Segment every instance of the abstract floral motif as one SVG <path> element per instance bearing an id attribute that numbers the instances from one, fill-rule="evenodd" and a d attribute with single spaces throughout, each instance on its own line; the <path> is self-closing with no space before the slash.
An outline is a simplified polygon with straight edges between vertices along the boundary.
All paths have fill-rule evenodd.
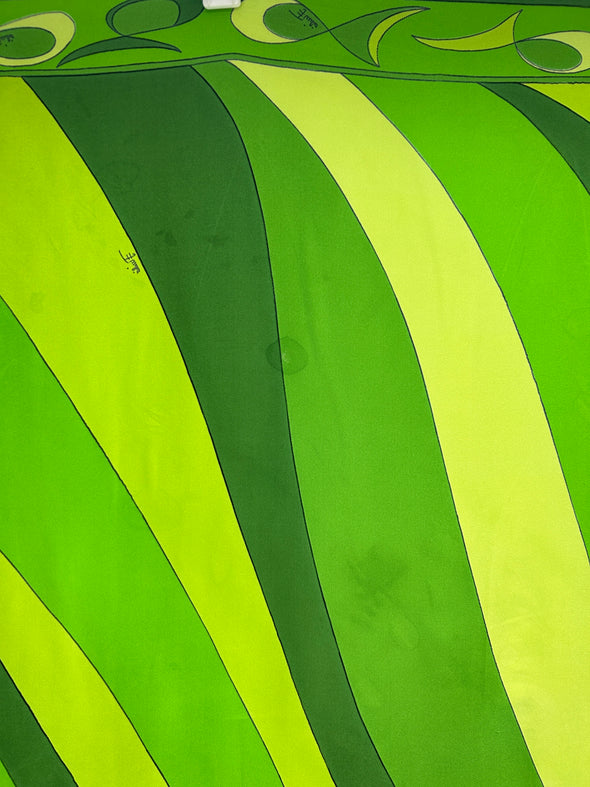
<path id="1" fill-rule="evenodd" d="M 416 37 L 420 42 L 439 49 L 470 52 L 485 51 L 513 45 L 522 58 L 531 65 L 541 70 L 556 73 L 574 73 L 590 69 L 590 31 L 566 31 L 528 37 L 518 40 L 515 35 L 516 21 L 522 12 L 518 11 L 493 28 L 473 35 L 457 38 L 435 40 Z"/>

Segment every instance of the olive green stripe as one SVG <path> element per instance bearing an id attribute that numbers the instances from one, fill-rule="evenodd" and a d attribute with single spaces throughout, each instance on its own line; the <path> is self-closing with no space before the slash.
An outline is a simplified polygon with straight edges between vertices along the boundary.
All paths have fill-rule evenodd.
<path id="1" fill-rule="evenodd" d="M 55 751 L 31 710 L 13 682 L 4 665 L 0 661 L 0 761 L 11 775 L 10 783 L 14 780 L 19 787 L 34 786 L 41 784 L 62 785 L 75 785 L 73 778 Z"/>

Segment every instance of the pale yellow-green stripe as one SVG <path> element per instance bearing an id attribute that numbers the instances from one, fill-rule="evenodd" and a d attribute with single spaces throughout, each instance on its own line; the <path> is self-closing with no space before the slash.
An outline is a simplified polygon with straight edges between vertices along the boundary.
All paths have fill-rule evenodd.
<path id="1" fill-rule="evenodd" d="M 557 83 L 553 84 L 526 84 L 527 87 L 534 89 L 560 103 L 588 121 L 590 121 L 590 83 Z"/>
<path id="2" fill-rule="evenodd" d="M 205 422 L 179 352 L 155 294 L 140 263 L 138 274 L 121 258 L 133 252 L 133 246 L 88 170 L 44 107 L 21 80 L 0 81 L 1 104 L 11 107 L 10 120 L 1 126 L 3 226 L 13 230 L 2 237 L 1 293 L 31 336 L 103 448 L 153 530 L 203 620 L 286 785 L 328 785 L 332 783 L 304 713 L 231 504 Z"/>
<path id="3" fill-rule="evenodd" d="M 590 772 L 590 575 L 585 551 L 541 404 L 525 353 L 500 291 L 466 224 L 432 172 L 394 126 L 343 76 L 309 71 L 284 70 L 252 63 L 236 63 L 299 129 L 319 154 L 345 194 L 382 261 L 408 323 L 426 383 L 465 542 L 498 666 L 528 745 L 546 787 L 583 787 Z"/>
<path id="4" fill-rule="evenodd" d="M 162 787 L 166 784 L 128 720 L 98 673 L 64 628 L 49 612 L 6 558 L 0 552 L 0 597 L 3 601 L 0 616 L 0 658 L 57 752 L 80 787 L 92 787 L 141 785 Z"/>

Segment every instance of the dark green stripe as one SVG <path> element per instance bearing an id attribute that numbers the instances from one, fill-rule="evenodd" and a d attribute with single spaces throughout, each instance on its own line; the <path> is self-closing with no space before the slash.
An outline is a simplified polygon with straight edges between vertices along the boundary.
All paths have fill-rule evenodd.
<path id="1" fill-rule="evenodd" d="M 276 314 L 264 226 L 255 186 L 243 146 L 230 116 L 206 82 L 190 68 L 94 77 L 29 80 L 31 85 L 54 112 L 103 187 L 135 245 L 159 295 L 186 362 L 215 444 L 236 511 L 307 715 L 329 768 L 341 785 L 390 784 L 356 710 L 322 598 L 306 530 L 292 454 L 277 343 Z"/>
<path id="2" fill-rule="evenodd" d="M 73 778 L 55 751 L 40 725 L 18 690 L 2 663 L 0 661 L 0 758 L 16 787 L 38 787 L 42 785 L 57 787 L 64 785 L 75 785 Z"/>
<path id="3" fill-rule="evenodd" d="M 172 785 L 241 785 L 275 787 L 280 782 L 262 743 L 222 665 L 206 631 L 127 492 L 18 323 L 0 299 L 0 367 L 5 371 L 0 389 L 0 411 L 3 415 L 0 445 L 0 547 L 92 661 L 128 715 L 158 766 Z M 43 293 L 32 294 L 39 308 L 43 308 Z M 31 787 L 42 785 L 44 781 L 31 781 Z M 75 199 L 75 183 L 70 184 Z"/>
<path id="4" fill-rule="evenodd" d="M 567 107 L 540 92 L 521 84 L 496 83 L 482 85 L 510 104 L 532 122 L 551 143 L 576 174 L 586 189 L 590 194 L 590 123 Z"/>

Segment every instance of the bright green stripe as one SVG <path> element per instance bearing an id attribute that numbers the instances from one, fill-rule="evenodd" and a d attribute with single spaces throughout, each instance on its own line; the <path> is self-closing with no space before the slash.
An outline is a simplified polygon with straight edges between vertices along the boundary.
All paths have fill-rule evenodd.
<path id="1" fill-rule="evenodd" d="M 0 596 L 3 601 L 0 619 L 0 656 L 16 685 L 77 783 L 85 787 L 135 784 L 161 786 L 166 784 L 107 687 L 83 653 L 60 624 L 49 612 L 4 556 L 0 553 Z"/>
<path id="2" fill-rule="evenodd" d="M 14 787 L 14 782 L 10 777 L 2 761 L 0 759 L 0 785 L 3 787 Z"/>
<path id="3" fill-rule="evenodd" d="M 59 121 L 104 189 L 137 248 L 177 340 L 205 416 L 240 525 L 307 716 L 334 778 L 357 784 L 361 777 L 389 785 L 356 711 L 324 605 L 307 536 L 291 448 L 282 375 L 266 356 L 277 343 L 276 313 L 264 224 L 248 159 L 233 120 L 210 86 L 192 69 L 167 69 L 156 72 L 35 80 L 35 89 Z M 134 135 L 119 134 L 130 115 L 134 118 Z M 129 188 L 125 173 L 133 173 L 133 188 Z M 160 117 L 157 127 L 152 123 L 155 107 Z M 113 165 L 113 160 L 125 162 L 125 169 Z M 231 171 L 231 181 L 218 174 Z"/>
<path id="4" fill-rule="evenodd" d="M 489 84 L 483 85 L 513 106 L 535 125 L 574 171 L 588 192 L 590 192 L 590 164 L 588 160 L 588 151 L 590 147 L 590 124 L 586 120 L 559 103 L 524 85 L 500 83 L 496 85 Z"/>
<path id="5" fill-rule="evenodd" d="M 0 87 L 14 111 L 14 122 L 2 126 L 3 147 L 8 153 L 2 170 L 4 187 L 11 196 L 4 209 L 3 265 L 0 291 L 78 408 L 149 523 L 197 609 L 229 673 L 266 744 L 281 776 L 289 783 L 332 784 L 301 707 L 272 621 L 238 526 L 203 416 L 161 308 L 140 262 L 135 274 L 119 256 L 134 252 L 133 246 L 93 178 L 42 104 L 21 80 L 3 80 Z M 42 309 L 36 308 L 35 292 L 42 294 Z M 30 232 L 33 216 L 36 232 Z"/>
<path id="6" fill-rule="evenodd" d="M 73 779 L 58 756 L 41 727 L 17 689 L 1 661 L 0 664 L 0 764 L 4 762 L 18 784 L 38 784 L 47 783 L 66 787 L 74 784 Z M 2 768 L 0 768 L 0 785 L 2 782 Z"/>
<path id="7" fill-rule="evenodd" d="M 419 368 L 400 312 L 381 266 L 335 183 L 298 133 L 250 82 L 221 63 L 200 68 L 225 102 L 240 128 L 252 163 L 266 220 L 284 353 L 306 352 L 307 365 L 285 375 L 291 425 L 307 520 L 322 584 L 345 663 L 363 717 L 389 771 L 402 784 L 499 784 L 508 772 L 519 785 L 538 783 L 492 660 L 447 483 Z"/>
<path id="8" fill-rule="evenodd" d="M 590 253 L 590 238 L 587 227 L 590 198 L 558 152 L 519 112 L 479 87 L 442 84 L 435 87 L 422 83 L 402 83 L 385 92 L 378 85 L 365 80 L 357 82 L 380 104 L 427 159 L 452 196 L 476 236 L 509 305 L 533 369 L 586 544 L 590 545 L 590 451 L 590 367 L 588 348 L 590 317 L 590 275 L 587 263 Z M 569 143 L 566 147 L 588 182 L 588 123 L 548 100 L 558 115 L 546 113 L 556 142 L 569 131 Z M 542 102 L 546 99 L 527 89 L 526 93 Z M 461 158 L 457 157 L 456 139 L 461 139 Z"/>
<path id="9" fill-rule="evenodd" d="M 465 223 L 435 177 L 398 131 L 343 77 L 291 71 L 243 63 L 239 65 L 290 116 L 318 152 L 346 194 L 385 267 L 408 324 L 422 368 L 465 541 L 500 673 L 542 780 L 555 784 L 584 785 L 589 767 L 590 718 L 581 714 L 590 704 L 590 627 L 587 623 L 590 606 L 590 575 L 587 558 L 530 368 L 501 293 Z M 400 220 L 391 228 L 393 211 Z"/>
<path id="10" fill-rule="evenodd" d="M 0 341 L 2 365 L 9 370 L 1 386 L 0 407 L 9 426 L 0 433 L 0 476 L 4 479 L 0 493 L 0 546 L 85 651 L 122 704 L 159 767 L 172 783 L 276 785 L 277 777 L 260 740 L 224 670 L 206 632 L 131 499 L 53 377 L 14 318 L 0 300 Z"/>
<path id="11" fill-rule="evenodd" d="M 527 127 L 528 134 L 536 137 L 532 146 L 541 153 L 550 170 L 545 172 L 545 184 L 551 179 L 550 198 L 540 197 L 551 204 L 552 211 L 545 205 L 522 235 L 535 235 L 532 244 L 545 263 L 541 264 L 530 254 L 519 256 L 520 264 L 526 263 L 529 277 L 534 270 L 535 283 L 526 299 L 518 298 L 523 284 L 513 276 L 499 277 L 512 306 L 531 358 L 571 495 L 588 550 L 590 546 L 590 453 L 588 449 L 590 438 L 590 356 L 588 350 L 590 331 L 590 273 L 587 262 L 590 256 L 590 236 L 588 232 L 588 217 L 590 209 L 590 123 L 563 105 L 523 85 L 498 84 L 487 88 L 512 105 L 537 127 L 555 149 L 544 150 L 546 143 Z M 553 243 L 556 237 L 567 239 L 556 254 L 547 255 L 539 245 L 540 240 L 546 238 L 549 226 Z M 587 191 L 585 195 L 563 162 L 568 164 Z M 530 159 L 530 147 L 527 151 L 529 165 L 534 162 L 536 175 L 539 159 Z M 563 259 L 568 259 L 567 272 L 563 272 Z M 554 196 L 559 192 L 561 198 L 558 203 Z M 555 285 L 548 290 L 548 281 Z"/>

